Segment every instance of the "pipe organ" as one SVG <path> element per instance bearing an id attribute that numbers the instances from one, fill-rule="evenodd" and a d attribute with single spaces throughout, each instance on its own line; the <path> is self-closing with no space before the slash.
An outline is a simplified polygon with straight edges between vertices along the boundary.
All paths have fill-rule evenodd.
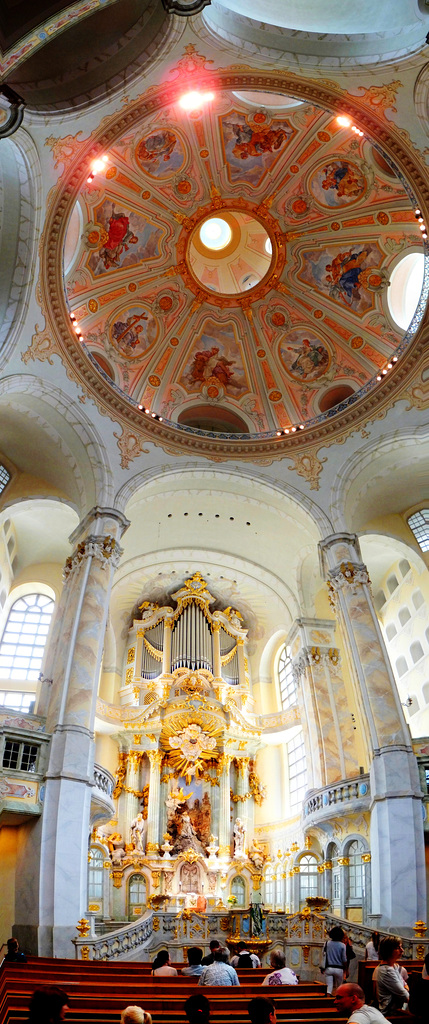
<path id="1" fill-rule="evenodd" d="M 163 675 L 173 673 L 183 668 L 193 671 L 205 670 L 230 685 L 247 687 L 244 670 L 245 661 L 239 648 L 247 639 L 247 630 L 243 628 L 241 614 L 230 607 L 212 612 L 209 607 L 215 600 L 208 590 L 200 573 L 195 573 L 191 580 L 186 580 L 183 587 L 170 596 L 178 603 L 174 609 L 170 604 L 161 607 L 146 600 L 140 607 L 141 619 L 135 619 L 131 630 L 126 660 L 125 685 L 133 685 L 156 679 Z"/>
<path id="2" fill-rule="evenodd" d="M 182 613 L 173 626 L 172 641 L 171 672 L 177 668 L 184 667 L 194 670 L 205 669 L 213 673 L 212 633 L 202 608 L 193 601 L 185 607 Z"/>

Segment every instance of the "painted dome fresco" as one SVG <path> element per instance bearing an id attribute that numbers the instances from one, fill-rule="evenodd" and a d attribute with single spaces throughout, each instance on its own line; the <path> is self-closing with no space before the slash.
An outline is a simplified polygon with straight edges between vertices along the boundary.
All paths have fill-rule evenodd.
<path id="1" fill-rule="evenodd" d="M 412 190 L 388 156 L 349 120 L 341 125 L 335 114 L 303 98 L 219 88 L 196 109 L 184 110 L 176 98 L 124 124 L 110 145 L 97 155 L 102 158 L 77 190 L 65 237 L 63 271 L 67 305 L 77 345 L 114 399 L 183 433 L 205 431 L 251 438 L 274 437 L 322 422 L 372 392 L 400 357 L 423 315 L 419 308 L 407 334 L 392 316 L 389 290 L 394 269 L 406 254 L 423 254 L 422 231 Z"/>

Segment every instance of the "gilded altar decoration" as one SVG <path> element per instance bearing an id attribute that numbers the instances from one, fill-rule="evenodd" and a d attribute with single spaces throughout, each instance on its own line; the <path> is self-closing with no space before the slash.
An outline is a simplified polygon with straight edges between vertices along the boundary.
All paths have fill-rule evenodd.
<path id="1" fill-rule="evenodd" d="M 256 772 L 254 760 L 249 760 L 249 783 L 250 791 L 257 805 L 261 806 L 267 794 L 267 788 L 261 784 L 260 779 Z"/>
<path id="2" fill-rule="evenodd" d="M 78 933 L 81 938 L 87 938 L 90 929 L 89 920 L 85 918 L 81 918 L 78 922 L 76 926 Z"/>

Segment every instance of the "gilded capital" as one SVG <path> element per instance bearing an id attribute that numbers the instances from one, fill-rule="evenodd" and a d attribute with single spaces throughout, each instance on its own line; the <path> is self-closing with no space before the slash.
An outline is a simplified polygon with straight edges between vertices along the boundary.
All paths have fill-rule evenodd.
<path id="1" fill-rule="evenodd" d="M 163 759 L 163 755 L 162 751 L 156 750 L 158 751 L 151 751 L 146 752 L 149 759 L 151 768 L 152 771 L 156 769 L 161 767 L 162 759 Z"/>

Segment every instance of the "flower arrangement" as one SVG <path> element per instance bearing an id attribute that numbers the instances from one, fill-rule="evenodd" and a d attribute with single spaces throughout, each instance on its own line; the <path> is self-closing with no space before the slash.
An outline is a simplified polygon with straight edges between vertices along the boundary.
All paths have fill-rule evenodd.
<path id="1" fill-rule="evenodd" d="M 233 906 L 236 904 L 237 900 L 236 896 L 234 895 L 230 895 L 227 899 L 227 903 L 231 906 Z"/>

